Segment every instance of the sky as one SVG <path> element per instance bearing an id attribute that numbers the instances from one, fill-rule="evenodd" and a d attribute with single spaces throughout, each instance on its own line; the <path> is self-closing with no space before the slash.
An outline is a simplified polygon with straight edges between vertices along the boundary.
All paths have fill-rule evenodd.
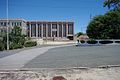
<path id="1" fill-rule="evenodd" d="M 29 21 L 33 20 L 44 21 L 73 21 L 75 25 L 74 26 L 75 33 L 80 32 L 86 32 L 87 25 L 88 25 L 90 21 L 90 17 L 93 18 L 95 16 L 103 14 L 107 12 L 107 8 L 104 8 L 103 5 L 104 0 L 8 0 L 8 14 L 9 19 L 24 19 Z M 0 19 L 5 19 L 6 17 L 6 2 L 7 0 L 0 0 Z"/>

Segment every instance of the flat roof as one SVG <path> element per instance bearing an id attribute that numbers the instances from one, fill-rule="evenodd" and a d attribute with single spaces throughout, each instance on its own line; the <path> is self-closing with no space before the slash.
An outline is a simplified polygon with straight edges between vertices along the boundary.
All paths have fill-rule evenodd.
<path id="1" fill-rule="evenodd" d="M 75 23 L 72 21 L 63 21 L 65 20 L 61 21 L 46 21 L 38 20 L 34 20 L 28 21 L 30 20 L 26 21 L 28 20 L 17 18 L 19 19 L 8 19 L 10 21 L 23 21 L 29 23 Z M 7 21 L 7 19 L 1 19 L 0 20 L 1 21 Z"/>
<path id="2" fill-rule="evenodd" d="M 26 22 L 26 20 L 22 19 L 18 19 L 20 18 L 16 19 L 0 19 L 0 21 L 4 21 L 9 20 L 10 21 L 11 20 L 12 21 L 17 20 L 21 20 Z"/>
<path id="3" fill-rule="evenodd" d="M 27 21 L 27 23 L 73 23 L 75 22 L 63 21 Z"/>

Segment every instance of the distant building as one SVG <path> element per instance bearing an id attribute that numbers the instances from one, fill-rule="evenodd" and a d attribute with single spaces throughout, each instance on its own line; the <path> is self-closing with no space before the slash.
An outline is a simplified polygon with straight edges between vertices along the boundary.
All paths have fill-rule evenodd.
<path id="1" fill-rule="evenodd" d="M 22 33 L 28 34 L 27 35 L 28 37 L 33 38 L 49 39 L 54 39 L 52 38 L 59 39 L 66 39 L 73 40 L 74 38 L 74 22 L 64 22 L 56 21 L 58 22 L 43 21 L 27 21 L 20 19 L 10 19 L 12 20 L 8 20 L 8 24 L 10 28 L 13 28 L 14 26 L 18 26 L 22 28 Z M 0 32 L 5 31 L 6 29 L 7 24 L 7 20 L 3 19 L 0 19 Z"/>

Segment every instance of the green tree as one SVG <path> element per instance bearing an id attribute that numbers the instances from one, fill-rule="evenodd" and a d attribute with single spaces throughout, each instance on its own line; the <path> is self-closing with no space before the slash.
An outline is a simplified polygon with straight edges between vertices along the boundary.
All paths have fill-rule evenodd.
<path id="1" fill-rule="evenodd" d="M 82 32 L 78 32 L 77 35 L 78 38 L 81 34 L 82 35 L 84 34 Z"/>
<path id="2" fill-rule="evenodd" d="M 16 26 L 17 27 L 14 27 L 9 35 L 10 43 L 11 46 L 9 46 L 13 49 L 17 47 L 18 48 L 24 47 L 23 46 L 26 40 L 25 37 L 26 36 L 22 34 L 22 29 L 21 28 Z"/>
<path id="3" fill-rule="evenodd" d="M 4 32 L 0 32 L 0 42 L 1 50 L 6 49 L 6 40 L 7 42 L 6 33 Z"/>
<path id="4" fill-rule="evenodd" d="M 10 37 L 10 41 L 15 43 L 22 44 L 24 43 L 25 39 L 25 35 L 22 34 L 22 29 L 21 28 L 16 26 L 17 27 L 14 27 L 9 35 Z"/>
<path id="5" fill-rule="evenodd" d="M 105 0 L 104 3 L 104 7 L 108 7 L 110 9 L 116 10 L 120 10 L 120 0 Z"/>
<path id="6" fill-rule="evenodd" d="M 88 36 L 91 38 L 96 39 L 120 39 L 120 11 L 110 11 L 104 15 L 100 15 L 95 17 L 94 18 L 89 24 L 87 28 L 87 32 L 86 30 Z"/>

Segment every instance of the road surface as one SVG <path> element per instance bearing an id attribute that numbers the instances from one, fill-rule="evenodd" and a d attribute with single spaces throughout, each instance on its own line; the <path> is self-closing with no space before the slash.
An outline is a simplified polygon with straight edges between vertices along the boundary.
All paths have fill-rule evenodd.
<path id="1" fill-rule="evenodd" d="M 39 47 L 26 50 L 24 50 L 14 54 L 5 56 L 0 58 L 0 68 L 1 70 L 6 69 L 25 69 L 42 68 L 60 68 L 83 67 L 95 67 L 105 65 L 119 65 L 120 63 L 120 46 L 114 46 L 116 45 L 110 46 L 88 46 L 80 47 L 72 46 L 68 45 L 70 46 L 53 46 Z"/>
<path id="2" fill-rule="evenodd" d="M 119 65 L 120 63 L 120 46 L 90 46 L 80 47 L 70 46 L 66 46 L 68 47 L 64 47 L 54 48 L 49 50 L 43 54 L 38 56 L 29 62 L 23 67 L 26 68 L 61 68 L 78 67 L 94 67 L 110 65 Z"/>

